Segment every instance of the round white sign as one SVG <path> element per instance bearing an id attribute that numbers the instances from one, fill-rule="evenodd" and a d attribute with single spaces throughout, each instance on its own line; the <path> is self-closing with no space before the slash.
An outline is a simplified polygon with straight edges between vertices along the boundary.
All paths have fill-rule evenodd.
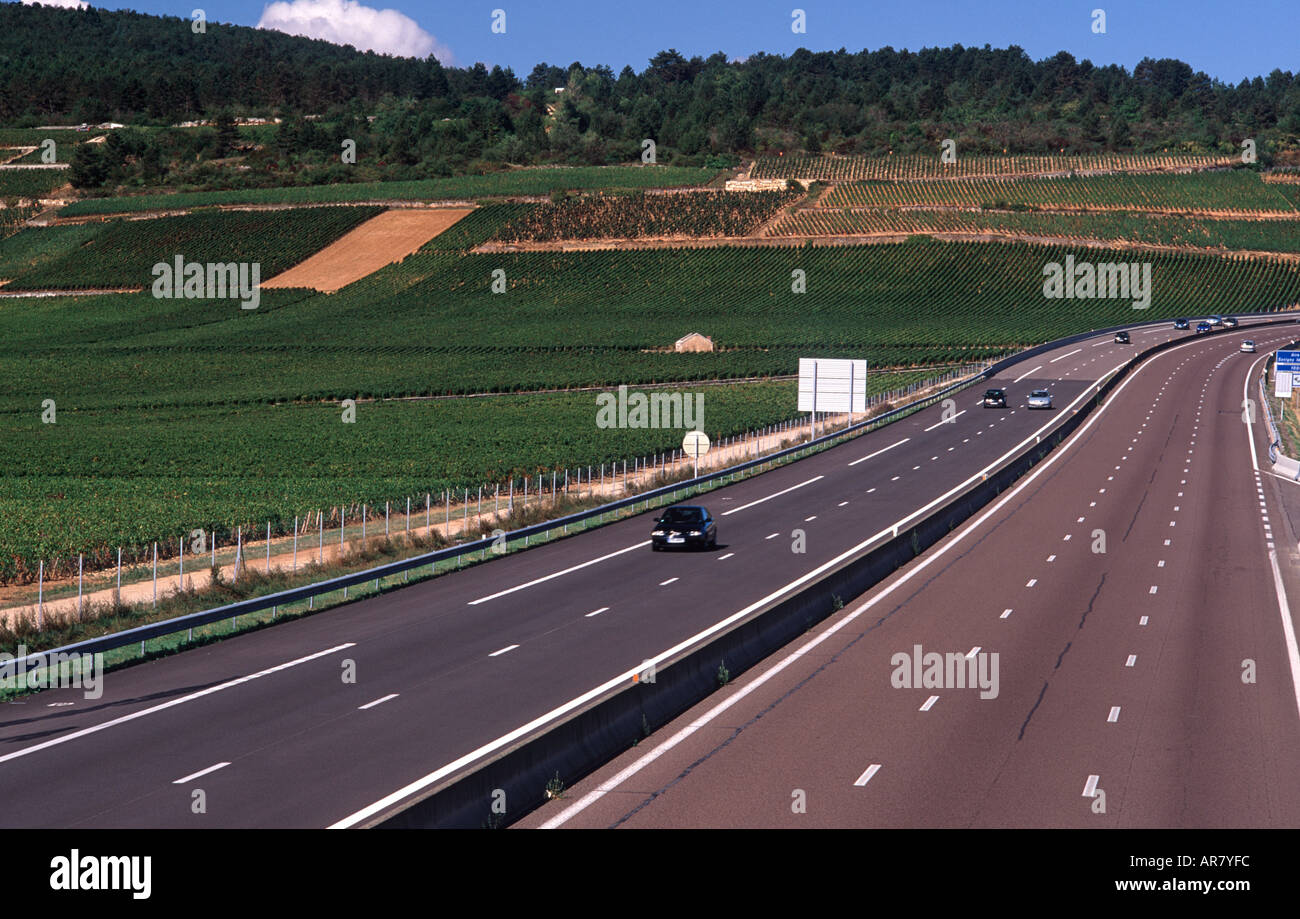
<path id="1" fill-rule="evenodd" d="M 698 431 L 691 431 L 684 436 L 682 447 L 684 454 L 697 459 L 708 452 L 710 445 L 710 440 L 705 433 Z"/>

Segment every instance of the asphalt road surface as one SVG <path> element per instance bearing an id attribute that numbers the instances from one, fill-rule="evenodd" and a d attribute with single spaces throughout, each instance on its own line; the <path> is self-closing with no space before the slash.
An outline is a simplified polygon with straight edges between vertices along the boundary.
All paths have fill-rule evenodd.
<path id="1" fill-rule="evenodd" d="M 47 691 L 5 706 L 0 717 L 0 824 L 7 826 L 351 826 L 364 824 L 439 781 L 469 770 L 518 737 L 542 730 L 584 700 L 631 677 L 648 660 L 705 640 L 714 631 L 807 581 L 834 560 L 923 510 L 1037 437 L 1085 399 L 1090 386 L 1143 346 L 1179 334 L 1164 325 L 1135 332 L 1128 347 L 1103 336 L 1027 360 L 993 381 L 958 394 L 947 422 L 939 405 L 815 456 L 703 496 L 721 526 L 716 552 L 651 553 L 647 514 L 391 593 L 106 676 L 103 697 L 89 700 L 78 690 Z M 751 791 L 817 787 L 819 820 L 849 824 L 1058 823 L 1089 812 L 1082 786 L 1094 772 L 1109 797 L 1108 821 L 1139 813 L 1149 820 L 1295 822 L 1295 797 L 1273 779 L 1297 764 L 1295 698 L 1278 695 L 1286 666 L 1271 579 L 1261 579 L 1262 524 L 1244 521 L 1254 489 L 1240 416 L 1239 333 L 1226 333 L 1158 358 L 1123 390 L 1122 405 L 1092 426 L 1086 461 L 1072 457 L 1021 522 L 993 529 L 976 550 L 943 557 L 942 579 L 854 647 L 878 655 L 923 644 L 928 651 L 980 645 L 1002 651 L 1001 688 L 993 701 L 947 691 L 922 714 L 923 690 L 891 690 L 872 659 L 812 680 L 819 701 L 793 718 L 804 727 L 799 740 L 765 736 L 757 759 L 730 760 Z M 755 802 L 724 815 L 700 802 L 723 800 L 714 788 L 681 812 L 655 811 L 666 825 L 781 823 Z M 978 406 L 985 385 L 1006 385 L 1012 400 L 1006 410 Z M 1055 410 L 1027 411 L 1024 397 L 1039 386 L 1052 390 Z M 1111 548 L 1106 557 L 1087 554 L 1088 530 L 1107 527 Z M 1240 659 L 1258 660 L 1259 683 L 1240 686 Z M 1163 548 L 1169 520 L 1189 536 Z M 1201 384 L 1214 411 L 1195 420 Z M 876 609 L 847 631 L 856 634 L 884 613 Z M 874 762 L 882 766 L 863 786 L 852 784 Z M 1229 799 L 1222 782 L 1250 776 Z M 1255 331 L 1262 344 L 1288 333 Z M 833 638 L 817 653 L 841 653 Z"/>
<path id="2" fill-rule="evenodd" d="M 521 827 L 1300 827 L 1300 659 L 1275 560 L 1282 554 L 1292 597 L 1300 596 L 1292 567 L 1296 534 L 1276 531 L 1276 488 L 1300 488 L 1269 477 L 1264 419 L 1245 424 L 1243 398 L 1258 400 L 1257 376 L 1267 351 L 1294 339 L 1293 328 L 1214 335 L 1155 356 L 1126 379 L 1094 416 L 1043 464 L 962 528 L 853 604 L 525 820 Z M 959 665 L 929 684 L 900 677 L 931 652 L 952 653 Z M 1259 341 L 1259 355 L 1237 350 L 1247 336 Z"/>

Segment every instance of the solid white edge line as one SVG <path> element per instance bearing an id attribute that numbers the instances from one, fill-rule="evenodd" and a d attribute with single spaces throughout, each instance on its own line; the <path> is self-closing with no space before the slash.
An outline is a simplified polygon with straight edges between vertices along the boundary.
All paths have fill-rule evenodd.
<path id="1" fill-rule="evenodd" d="M 823 479 L 825 475 L 819 475 L 810 479 L 775 493 L 724 512 L 721 516 L 727 516 L 773 499 Z"/>
<path id="2" fill-rule="evenodd" d="M 1096 790 L 1099 779 L 1099 775 L 1089 775 L 1084 788 L 1082 797 L 1095 797 Z"/>
<path id="3" fill-rule="evenodd" d="M 0 756 L 0 763 L 5 762 L 140 718 L 280 671 L 355 646 L 354 642 L 349 642 L 248 675 L 241 677 L 135 712 L 56 738 Z"/>
<path id="4" fill-rule="evenodd" d="M 1026 372 L 1012 381 L 1014 383 L 1018 383 L 1026 377 L 1042 369 L 1043 365 L 1039 365 Z"/>
<path id="5" fill-rule="evenodd" d="M 1083 349 L 1080 348 L 1066 354 L 1059 356 L 1056 358 L 1049 360 L 1049 363 L 1054 363 L 1066 358 L 1074 355 L 1080 353 Z"/>
<path id="6" fill-rule="evenodd" d="M 489 654 L 488 657 L 495 657 L 504 654 L 521 646 L 516 643 Z"/>
<path id="7" fill-rule="evenodd" d="M 1269 549 L 1268 554 L 1275 587 L 1293 685 L 1298 715 L 1300 715 L 1300 653 L 1287 596 L 1281 574 L 1276 549 Z M 1258 455 L 1255 447 L 1253 433 L 1254 422 L 1251 413 L 1247 413 L 1246 431 L 1250 450 L 1253 469 L 1257 475 L 1259 471 Z M 1243 388 L 1243 400 L 1249 399 L 1250 386 L 1259 362 L 1269 356 L 1272 352 L 1267 352 L 1255 360 L 1249 368 Z"/>
<path id="8" fill-rule="evenodd" d="M 602 607 L 584 615 L 588 618 L 593 617 L 610 609 L 606 605 L 606 607 Z"/>
<path id="9" fill-rule="evenodd" d="M 230 762 L 221 762 L 176 780 L 171 784 L 184 784 L 192 780 L 213 772 L 230 765 Z"/>

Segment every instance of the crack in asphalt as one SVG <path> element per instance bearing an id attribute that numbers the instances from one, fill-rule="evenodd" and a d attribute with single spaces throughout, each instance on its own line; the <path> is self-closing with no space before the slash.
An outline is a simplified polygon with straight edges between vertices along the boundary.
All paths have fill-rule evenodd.
<path id="1" fill-rule="evenodd" d="M 1029 723 L 1043 699 L 1050 683 L 1050 677 L 1044 682 L 1037 699 L 1027 715 L 1021 727 L 1017 740 L 1022 740 Z M 1106 579 L 1106 575 L 1104 572 L 1083 613 L 1077 628 L 1080 632 L 1085 625 L 1086 619 L 1092 610 Z M 1068 641 L 1058 656 L 1053 672 L 1059 670 L 1066 655 L 1072 646 L 1072 641 Z"/>

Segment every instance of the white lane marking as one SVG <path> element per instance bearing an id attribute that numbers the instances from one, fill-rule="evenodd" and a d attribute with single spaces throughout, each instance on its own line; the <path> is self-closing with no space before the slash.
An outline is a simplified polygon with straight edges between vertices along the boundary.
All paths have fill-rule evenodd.
<path id="1" fill-rule="evenodd" d="M 853 783 L 858 787 L 865 786 L 870 780 L 881 768 L 881 764 L 871 764 L 867 770 Z"/>
<path id="2" fill-rule="evenodd" d="M 468 605 L 477 605 L 519 591 L 607 560 L 629 552 L 636 551 L 650 544 L 652 540 L 646 540 L 636 544 L 591 560 L 583 562 L 524 583 L 472 601 L 468 601 Z"/>
<path id="3" fill-rule="evenodd" d="M 1156 585 L 1152 585 L 1149 591 L 1149 594 L 1153 595 L 1157 593 L 1157 587 Z"/>
<path id="4" fill-rule="evenodd" d="M 1118 721 L 1120 710 L 1120 706 L 1112 706 L 1107 721 L 1110 723 L 1114 723 Z"/>
<path id="5" fill-rule="evenodd" d="M 868 489 L 866 493 L 868 494 L 872 493 L 876 491 L 876 487 L 871 487 L 873 488 Z"/>
<path id="6" fill-rule="evenodd" d="M 173 781 L 173 784 L 184 784 L 192 780 L 216 771 L 230 765 L 230 762 L 220 762 L 194 773 Z"/>
<path id="7" fill-rule="evenodd" d="M 735 553 L 729 552 L 721 556 L 719 556 L 717 560 L 725 560 L 729 558 L 734 556 Z"/>
<path id="8" fill-rule="evenodd" d="M 932 695 L 927 700 L 920 708 L 919 711 L 928 712 L 933 707 L 934 703 L 938 701 L 939 697 L 938 695 Z"/>
<path id="9" fill-rule="evenodd" d="M 495 657 L 506 653 L 519 647 L 519 644 L 513 644 L 494 652 L 490 653 L 488 657 Z"/>
<path id="10" fill-rule="evenodd" d="M 1017 383 L 1032 374 L 1042 369 L 1043 365 L 1039 365 L 1026 372 L 1011 382 Z"/>
<path id="11" fill-rule="evenodd" d="M 903 438 L 903 439 L 854 461 L 847 464 L 853 466 L 870 459 L 896 447 L 910 440 L 910 438 Z"/>
<path id="12" fill-rule="evenodd" d="M 666 586 L 680 579 L 678 577 L 674 577 L 666 580 L 662 582 L 660 582 L 659 586 Z"/>
<path id="13" fill-rule="evenodd" d="M 966 413 L 967 410 L 961 410 L 953 415 L 929 427 L 923 429 L 925 433 L 933 430 L 944 424 L 955 422 L 955 419 L 961 415 Z"/>
<path id="14" fill-rule="evenodd" d="M 1071 538 L 1072 534 L 1067 534 L 1063 537 L 1063 541 L 1069 541 Z"/>
<path id="15" fill-rule="evenodd" d="M 1049 360 L 1050 363 L 1054 363 L 1078 353 L 1080 353 L 1083 349 L 1080 348 L 1058 357 L 1053 359 Z"/>
<path id="16" fill-rule="evenodd" d="M 1052 554 L 1047 557 L 1047 562 L 1054 562 L 1056 558 L 1056 554 Z"/>
<path id="17" fill-rule="evenodd" d="M 978 654 L 981 649 L 981 646 L 974 646 L 966 655 L 966 659 L 972 659 Z"/>
<path id="18" fill-rule="evenodd" d="M 1000 617 L 1002 619 L 1006 619 L 1011 615 L 1013 610 L 1010 608 L 1006 608 L 1003 612 Z"/>
<path id="19" fill-rule="evenodd" d="M 358 710 L 366 710 L 372 708 L 392 699 L 398 697 L 399 693 L 390 693 L 390 694 L 358 707 Z"/>
<path id="20" fill-rule="evenodd" d="M 836 506 L 841 507 L 846 506 L 849 502 L 847 501 L 843 501 L 845 502 L 841 502 Z"/>
<path id="21" fill-rule="evenodd" d="M 765 536 L 765 540 L 769 540 L 778 536 L 779 536 L 779 533 L 773 533 L 766 537 Z"/>
<path id="22" fill-rule="evenodd" d="M 1089 775 L 1084 788 L 1082 796 L 1090 798 L 1096 796 L 1096 790 L 1099 779 L 1099 775 Z"/>
<path id="23" fill-rule="evenodd" d="M 810 522 L 816 519 L 817 519 L 817 515 L 811 515 L 813 516 L 806 517 L 804 522 Z"/>
<path id="24" fill-rule="evenodd" d="M 1149 617 L 1144 615 L 1145 616 L 1141 616 L 1139 622 L 1140 626 L 1144 626 L 1148 625 Z"/>
<path id="25" fill-rule="evenodd" d="M 727 516 L 731 514 L 739 512 L 765 502 L 811 484 L 824 478 L 822 474 L 775 493 L 748 503 L 739 507 L 723 512 L 722 516 Z"/>
<path id="26" fill-rule="evenodd" d="M 611 608 L 607 607 L 602 607 L 589 613 L 585 614 L 584 618 L 590 618 L 598 615 L 604 612 L 609 610 Z"/>
<path id="27" fill-rule="evenodd" d="M 1035 586 L 1036 582 L 1036 578 L 1028 580 L 1025 586 L 1027 587 L 1031 587 Z"/>
<path id="28" fill-rule="evenodd" d="M 245 683 L 355 646 L 354 642 L 349 642 L 251 674 L 241 677 L 132 713 L 56 738 L 0 756 L 0 763 L 5 762 L 94 733 Z"/>
<path id="29" fill-rule="evenodd" d="M 1163 568 L 1165 565 L 1165 560 L 1159 560 L 1158 563 L 1158 567 Z"/>
<path id="30" fill-rule="evenodd" d="M 1135 666 L 1136 659 L 1137 659 L 1136 655 L 1130 654 L 1127 658 L 1125 666 L 1127 667 L 1131 667 Z"/>

